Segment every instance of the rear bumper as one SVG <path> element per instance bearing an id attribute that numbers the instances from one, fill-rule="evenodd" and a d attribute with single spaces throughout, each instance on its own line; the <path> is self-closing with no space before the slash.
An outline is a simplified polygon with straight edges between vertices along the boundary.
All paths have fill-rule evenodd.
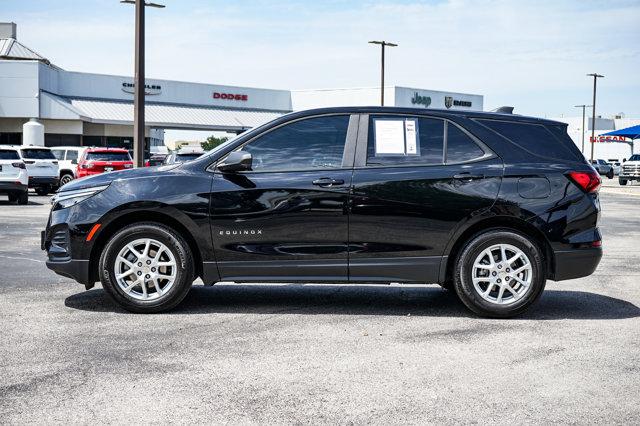
<path id="1" fill-rule="evenodd" d="M 558 251 L 554 252 L 555 273 L 552 279 L 557 281 L 580 278 L 590 275 L 595 271 L 602 257 L 602 247 L 595 248 L 586 248 Z"/>
<path id="2" fill-rule="evenodd" d="M 30 176 L 29 179 L 29 187 L 50 186 L 57 186 L 59 183 L 59 177 L 44 177 Z"/>
<path id="3" fill-rule="evenodd" d="M 27 191 L 28 190 L 28 186 L 23 184 L 19 182 L 0 182 L 0 193 L 10 193 L 15 192 L 15 193 Z"/>
<path id="4" fill-rule="evenodd" d="M 87 260 L 70 259 L 65 261 L 46 261 L 46 266 L 57 274 L 74 280 L 82 284 L 87 285 L 93 284 L 90 280 L 89 268 L 90 262 Z"/>

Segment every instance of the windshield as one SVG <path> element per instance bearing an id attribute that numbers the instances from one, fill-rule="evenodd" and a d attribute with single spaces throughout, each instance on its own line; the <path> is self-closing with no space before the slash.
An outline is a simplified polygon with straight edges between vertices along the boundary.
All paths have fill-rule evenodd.
<path id="1" fill-rule="evenodd" d="M 640 154 L 635 154 L 631 156 L 628 161 L 640 161 Z"/>
<path id="2" fill-rule="evenodd" d="M 184 162 L 193 160 L 198 158 L 203 154 L 201 153 L 187 153 L 189 154 L 184 153 L 186 154 L 177 154 L 175 160 L 175 162 Z"/>
<path id="3" fill-rule="evenodd" d="M 55 156 L 54 156 L 50 150 L 46 149 L 23 149 L 21 150 L 23 158 L 27 159 L 42 160 L 56 160 Z"/>
<path id="4" fill-rule="evenodd" d="M 0 150 L 0 160 L 19 160 L 20 158 L 16 150 Z"/>
<path id="5" fill-rule="evenodd" d="M 87 152 L 85 159 L 88 161 L 98 161 L 121 162 L 126 162 L 131 161 L 129 154 L 126 152 L 103 152 L 97 151 L 99 152 Z"/>

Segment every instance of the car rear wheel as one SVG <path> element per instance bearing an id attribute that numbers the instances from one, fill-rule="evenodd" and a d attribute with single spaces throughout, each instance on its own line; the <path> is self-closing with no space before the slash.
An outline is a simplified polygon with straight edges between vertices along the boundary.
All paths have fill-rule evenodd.
<path id="1" fill-rule="evenodd" d="M 619 179 L 619 184 L 623 186 L 627 185 L 627 180 L 623 179 Z"/>
<path id="2" fill-rule="evenodd" d="M 606 175 L 608 179 L 613 179 L 614 177 L 614 171 L 612 170 L 610 170 Z"/>
<path id="3" fill-rule="evenodd" d="M 188 245 L 182 237 L 171 229 L 163 225 L 154 223 L 141 223 L 128 226 L 115 234 L 102 252 L 99 267 L 101 281 L 105 290 L 118 304 L 129 311 L 141 313 L 154 313 L 172 309 L 181 302 L 188 292 L 194 279 L 194 268 L 192 254 Z"/>
<path id="4" fill-rule="evenodd" d="M 66 173 L 67 174 L 63 174 L 60 179 L 60 186 L 62 186 L 70 182 L 75 179 L 74 178 L 72 174 Z"/>
<path id="5" fill-rule="evenodd" d="M 455 268 L 454 284 L 456 292 L 465 305 L 474 312 L 484 317 L 506 318 L 518 315 L 530 307 L 540 296 L 545 286 L 546 280 L 541 252 L 537 245 L 527 237 L 514 231 L 503 229 L 494 229 L 482 233 L 472 238 L 461 251 L 456 261 Z"/>
<path id="6" fill-rule="evenodd" d="M 24 191 L 17 195 L 17 203 L 20 205 L 27 205 L 28 203 L 28 191 Z"/>
<path id="7" fill-rule="evenodd" d="M 37 195 L 42 196 L 48 195 L 51 191 L 51 189 L 49 186 L 45 186 L 43 187 L 39 187 L 35 189 Z"/>

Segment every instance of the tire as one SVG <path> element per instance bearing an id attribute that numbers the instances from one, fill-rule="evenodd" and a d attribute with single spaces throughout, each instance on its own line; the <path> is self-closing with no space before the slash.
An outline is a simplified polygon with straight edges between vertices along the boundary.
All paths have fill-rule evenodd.
<path id="1" fill-rule="evenodd" d="M 614 174 L 613 170 L 611 170 L 606 174 L 607 178 L 612 179 L 614 178 Z"/>
<path id="2" fill-rule="evenodd" d="M 17 201 L 18 199 L 18 194 L 14 193 L 10 193 L 6 196 L 8 197 L 8 201 L 12 203 Z"/>
<path id="3" fill-rule="evenodd" d="M 544 265 L 540 248 L 529 237 L 508 229 L 492 229 L 476 235 L 470 239 L 459 253 L 455 263 L 454 284 L 455 290 L 462 302 L 473 312 L 483 317 L 500 318 L 507 318 L 519 315 L 537 301 L 545 287 L 546 281 Z M 492 270 L 482 262 L 488 262 L 488 250 L 492 249 L 495 256 L 501 256 L 500 245 L 505 248 L 505 256 L 512 259 L 518 251 L 524 255 L 511 262 L 511 268 L 507 269 L 508 265 L 498 257 Z M 479 277 L 477 287 L 473 282 L 473 274 L 481 275 L 487 273 L 488 278 Z M 512 268 L 517 270 L 525 269 L 514 277 Z M 482 259 L 480 266 L 474 267 L 475 262 Z M 499 303 L 501 287 L 502 289 L 502 303 Z M 515 292 L 510 292 L 507 288 L 513 288 Z M 485 293 L 490 285 L 489 293 Z M 499 279 L 500 285 L 495 281 Z M 528 283 L 527 287 L 522 282 Z"/>
<path id="4" fill-rule="evenodd" d="M 27 205 L 28 203 L 28 191 L 24 191 L 17 196 L 17 203 L 20 205 Z"/>
<path id="5" fill-rule="evenodd" d="M 619 179 L 619 184 L 623 186 L 627 185 L 627 180 L 623 179 Z"/>
<path id="6" fill-rule="evenodd" d="M 194 270 L 193 257 L 189 246 L 181 236 L 173 230 L 161 224 L 149 222 L 130 225 L 117 232 L 102 251 L 99 263 L 99 274 L 103 287 L 116 303 L 128 311 L 139 313 L 155 313 L 170 310 L 179 304 L 187 294 L 194 279 Z M 133 269 L 119 259 L 132 260 L 136 258 L 126 246 L 131 245 L 137 251 L 138 259 L 144 250 L 145 240 L 151 240 L 149 252 L 153 257 L 155 249 L 159 252 L 157 244 L 162 244 L 170 253 L 161 254 L 160 262 L 170 263 L 172 255 L 175 270 L 170 267 L 155 267 L 153 259 L 149 265 L 144 265 L 146 261 L 135 263 L 134 269 L 142 263 L 142 270 Z M 154 277 L 156 272 L 174 276 L 172 283 L 168 280 L 155 281 L 160 283 L 159 292 L 151 281 L 146 281 L 145 277 Z M 120 272 L 125 273 L 131 268 L 134 272 L 128 276 L 116 278 L 116 267 Z M 134 285 L 128 292 L 123 287 L 132 285 L 137 276 L 146 283 Z"/>
<path id="7" fill-rule="evenodd" d="M 72 174 L 66 173 L 60 177 L 60 179 L 59 183 L 60 187 L 74 180 L 74 176 Z"/>

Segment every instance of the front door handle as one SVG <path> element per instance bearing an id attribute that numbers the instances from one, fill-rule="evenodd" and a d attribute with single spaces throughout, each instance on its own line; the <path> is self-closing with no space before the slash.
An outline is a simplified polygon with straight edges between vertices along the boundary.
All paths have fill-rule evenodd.
<path id="1" fill-rule="evenodd" d="M 468 172 L 464 172 L 457 174 L 453 175 L 453 179 L 460 180 L 472 180 L 483 179 L 485 176 L 481 174 L 478 175 L 472 174 Z"/>
<path id="2" fill-rule="evenodd" d="M 340 179 L 335 179 L 324 177 L 326 178 L 315 179 L 317 180 L 312 181 L 312 184 L 315 185 L 322 187 L 331 187 L 337 185 L 342 185 L 344 184 L 344 180 Z"/>

